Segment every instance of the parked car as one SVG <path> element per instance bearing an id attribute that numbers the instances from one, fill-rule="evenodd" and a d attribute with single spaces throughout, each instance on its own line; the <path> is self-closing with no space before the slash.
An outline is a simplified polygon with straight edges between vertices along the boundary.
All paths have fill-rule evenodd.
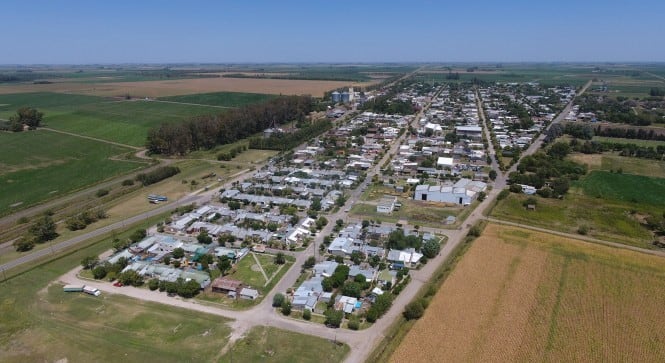
<path id="1" fill-rule="evenodd" d="M 119 281 L 115 281 L 117 282 L 113 283 L 113 286 L 118 287 L 122 287 L 123 285 L 123 283 Z"/>

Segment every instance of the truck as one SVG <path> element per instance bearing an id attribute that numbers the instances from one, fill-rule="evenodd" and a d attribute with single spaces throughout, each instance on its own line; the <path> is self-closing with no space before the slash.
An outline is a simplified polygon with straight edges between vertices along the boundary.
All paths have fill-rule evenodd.
<path id="1" fill-rule="evenodd" d="M 95 296 L 99 296 L 101 293 L 102 292 L 98 289 L 93 287 L 85 286 L 83 288 L 83 292 Z"/>
<path id="2" fill-rule="evenodd" d="M 83 292 L 84 289 L 84 285 L 66 285 L 63 287 L 63 291 L 66 292 Z"/>

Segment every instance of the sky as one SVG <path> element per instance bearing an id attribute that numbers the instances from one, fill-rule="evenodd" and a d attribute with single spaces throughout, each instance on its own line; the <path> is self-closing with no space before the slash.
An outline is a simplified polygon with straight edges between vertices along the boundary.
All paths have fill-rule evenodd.
<path id="1" fill-rule="evenodd" d="M 665 0 L 604 1 L 588 0 L 471 1 L 375 0 L 244 1 L 187 1 L 125 0 L 101 1 L 3 0 L 0 4 L 0 64 L 214 63 L 337 62 L 585 62 L 665 61 Z"/>

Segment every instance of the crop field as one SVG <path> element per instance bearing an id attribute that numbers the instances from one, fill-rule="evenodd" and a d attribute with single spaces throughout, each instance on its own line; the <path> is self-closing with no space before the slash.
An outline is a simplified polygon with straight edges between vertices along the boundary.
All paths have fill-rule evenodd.
<path id="1" fill-rule="evenodd" d="M 0 183 L 2 191 L 0 195 L 0 214 L 8 212 L 12 207 L 23 207 L 56 197 L 115 176 L 121 175 L 145 166 L 147 164 L 127 161 L 114 160 L 110 158 L 132 151 L 123 147 L 48 131 L 32 131 L 19 133 L 0 133 Z"/>
<path id="2" fill-rule="evenodd" d="M 209 105 L 223 107 L 239 107 L 247 104 L 254 103 L 263 102 L 275 97 L 276 96 L 256 93 L 219 92 L 215 92 L 213 93 L 206 93 L 186 95 L 166 97 L 159 98 L 159 100 L 173 102 Z"/>
<path id="3" fill-rule="evenodd" d="M 433 299 L 423 316 L 408 333 L 391 358 L 391 362 L 431 362 L 433 357 L 442 362 L 481 361 L 519 362 L 552 361 L 556 362 L 665 361 L 665 310 L 661 298 L 665 292 L 665 266 L 661 257 L 607 247 L 520 229 L 490 224 L 467 252 Z"/>
<path id="4" fill-rule="evenodd" d="M 500 219 L 563 232 L 576 234 L 580 227 L 588 227 L 587 236 L 644 248 L 653 248 L 652 241 L 652 236 L 648 229 L 641 225 L 638 217 L 642 215 L 651 215 L 656 216 L 662 214 L 662 206 L 603 199 L 601 203 L 597 198 L 589 197 L 576 188 L 572 188 L 566 196 L 564 200 L 537 198 L 536 211 L 528 211 L 523 205 L 528 196 L 513 194 L 498 203 L 491 212 L 491 216 Z"/>
<path id="5" fill-rule="evenodd" d="M 148 130 L 153 127 L 162 123 L 179 121 L 199 115 L 217 114 L 225 111 L 218 107 L 156 102 L 143 100 L 111 100 L 100 97 L 49 93 L 0 95 L 0 114 L 0 118 L 7 118 L 14 113 L 19 107 L 26 106 L 35 107 L 44 113 L 44 126 L 64 131 L 139 147 L 144 145 Z"/>
<path id="6" fill-rule="evenodd" d="M 255 327 L 242 339 L 235 343 L 228 353 L 221 358 L 220 362 L 283 362 L 306 363 L 341 363 L 350 350 L 346 344 L 336 344 L 330 340 L 267 327 Z"/>
<path id="7" fill-rule="evenodd" d="M 295 95 L 308 94 L 317 97 L 322 97 L 325 92 L 333 89 L 352 86 L 360 86 L 370 84 L 347 81 L 290 80 L 283 79 L 230 78 L 224 77 L 217 78 L 204 78 L 126 82 L 111 82 L 87 83 L 67 82 L 47 84 L 18 84 L 0 85 L 0 94 L 22 93 L 29 92 L 50 92 L 76 94 L 110 97 L 123 97 L 127 95 L 136 98 L 151 98 L 215 92 L 229 92 Z"/>
<path id="8" fill-rule="evenodd" d="M 627 144 L 634 144 L 639 146 L 652 147 L 656 147 L 660 145 L 665 145 L 665 141 L 651 140 L 628 139 L 622 138 L 615 138 L 598 136 L 594 136 L 592 140 L 599 142 L 607 142 Z"/>
<path id="9" fill-rule="evenodd" d="M 568 156 L 575 161 L 586 164 L 590 170 L 598 170 L 615 172 L 621 169 L 622 173 L 640 175 L 661 178 L 665 178 L 665 161 L 628 157 L 605 153 L 606 154 L 573 154 Z"/>
<path id="10" fill-rule="evenodd" d="M 635 175 L 612 173 L 604 171 L 592 171 L 591 173 L 576 183 L 583 191 L 587 195 L 591 197 L 623 201 L 641 204 L 649 204 L 663 207 L 665 204 L 665 179 Z"/>

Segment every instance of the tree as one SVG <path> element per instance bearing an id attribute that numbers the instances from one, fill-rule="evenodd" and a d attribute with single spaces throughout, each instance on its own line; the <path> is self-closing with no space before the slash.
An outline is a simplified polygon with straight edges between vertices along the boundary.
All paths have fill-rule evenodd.
<path id="1" fill-rule="evenodd" d="M 283 315 L 287 316 L 291 314 L 292 306 L 291 308 L 291 303 L 287 300 L 286 299 L 282 302 L 281 307 L 281 311 Z"/>
<path id="2" fill-rule="evenodd" d="M 478 201 L 482 202 L 486 197 L 486 193 L 482 191 L 481 190 L 478 194 Z"/>
<path id="3" fill-rule="evenodd" d="M 360 322 L 357 316 L 353 316 L 349 321 L 348 324 L 348 328 L 352 330 L 358 330 L 360 326 Z"/>
<path id="4" fill-rule="evenodd" d="M 213 240 L 211 236 L 208 234 L 207 230 L 203 229 L 202 229 L 197 236 L 197 241 L 202 244 L 207 245 L 211 244 Z"/>
<path id="5" fill-rule="evenodd" d="M 329 277 L 325 277 L 322 281 L 321 283 L 323 291 L 326 292 L 331 292 L 333 289 L 332 279 Z"/>
<path id="6" fill-rule="evenodd" d="M 321 216 L 316 220 L 316 227 L 319 231 L 320 230 L 327 225 L 328 221 L 325 217 Z"/>
<path id="7" fill-rule="evenodd" d="M 321 199 L 319 198 L 313 198 L 312 201 L 310 208 L 311 209 L 314 211 L 320 211 L 322 206 L 321 205 Z"/>
<path id="8" fill-rule="evenodd" d="M 308 269 L 313 268 L 316 263 L 316 260 L 314 256 L 311 256 L 304 262 L 303 267 L 304 268 Z"/>
<path id="9" fill-rule="evenodd" d="M 311 320 L 311 311 L 308 309 L 304 309 L 302 316 L 303 316 L 303 319 L 308 321 Z"/>
<path id="10" fill-rule="evenodd" d="M 21 252 L 23 252 L 31 250 L 35 246 L 35 242 L 34 238 L 27 236 L 25 236 L 18 239 L 13 242 L 13 245 L 16 251 Z"/>
<path id="11" fill-rule="evenodd" d="M 81 261 L 81 265 L 84 269 L 88 270 L 94 268 L 99 262 L 99 258 L 96 256 L 87 256 Z"/>
<path id="12" fill-rule="evenodd" d="M 368 220 L 363 220 L 362 223 L 362 228 L 365 229 L 368 227 L 369 227 L 370 223 Z"/>
<path id="13" fill-rule="evenodd" d="M 173 258 L 178 259 L 183 258 L 184 256 L 184 254 L 185 250 L 179 247 L 173 250 L 172 253 Z"/>
<path id="14" fill-rule="evenodd" d="M 555 196 L 563 195 L 568 191 L 569 187 L 569 182 L 567 178 L 558 178 L 553 181 L 552 186 L 553 192 Z"/>
<path id="15" fill-rule="evenodd" d="M 107 268 L 105 264 L 101 264 L 96 266 L 92 269 L 93 278 L 97 279 L 103 279 L 107 274 Z"/>
<path id="16" fill-rule="evenodd" d="M 232 263 L 231 259 L 227 256 L 221 256 L 218 261 L 217 267 L 224 276 L 228 270 L 232 267 Z"/>
<path id="17" fill-rule="evenodd" d="M 337 219 L 336 222 L 336 226 L 340 228 L 343 226 L 344 222 L 342 219 Z"/>
<path id="18" fill-rule="evenodd" d="M 413 320 L 418 319 L 423 316 L 425 310 L 420 300 L 418 300 L 410 303 L 406 305 L 403 315 L 407 320 Z"/>
<path id="19" fill-rule="evenodd" d="M 557 159 L 562 160 L 567 156 L 570 151 L 570 147 L 568 143 L 560 141 L 555 143 L 551 146 L 547 152 L 547 156 L 548 155 Z"/>
<path id="20" fill-rule="evenodd" d="M 339 265 L 338 265 L 330 278 L 332 283 L 333 288 L 337 288 L 343 285 L 347 278 L 349 273 L 350 268 L 345 265 L 341 264 Z"/>
<path id="21" fill-rule="evenodd" d="M 517 184 L 511 184 L 509 188 L 510 192 L 517 193 L 522 193 L 522 189 L 521 185 Z"/>
<path id="22" fill-rule="evenodd" d="M 343 312 L 341 311 L 336 310 L 332 309 L 327 309 L 325 313 L 324 312 L 325 318 L 325 325 L 336 328 L 340 327 L 342 321 L 344 316 Z"/>
<path id="23" fill-rule="evenodd" d="M 286 260 L 284 253 L 280 252 L 278 252 L 274 259 L 274 263 L 280 265 L 285 264 Z"/>
<path id="24" fill-rule="evenodd" d="M 493 182 L 496 179 L 497 175 L 497 174 L 496 170 L 493 169 L 489 171 L 489 177 Z"/>
<path id="25" fill-rule="evenodd" d="M 49 215 L 44 215 L 36 221 L 30 228 L 29 231 L 34 237 L 36 243 L 41 243 L 55 239 L 59 235 L 56 231 L 56 224 Z"/>
<path id="26" fill-rule="evenodd" d="M 342 294 L 346 296 L 349 296 L 359 298 L 361 294 L 362 289 L 359 283 L 358 283 L 354 281 L 350 281 L 345 283 L 342 288 Z"/>
<path id="27" fill-rule="evenodd" d="M 440 249 L 440 244 L 438 240 L 434 239 L 430 239 L 423 243 L 422 251 L 421 251 L 425 257 L 429 258 L 433 258 L 439 253 Z"/>
<path id="28" fill-rule="evenodd" d="M 157 290 L 159 287 L 159 280 L 154 278 L 150 280 L 149 279 L 148 286 L 151 291 Z"/>
<path id="29" fill-rule="evenodd" d="M 20 125 L 18 126 L 27 125 L 30 129 L 34 129 L 40 126 L 43 117 L 43 113 L 34 108 L 30 107 L 22 107 L 17 110 L 15 115 L 10 117 L 10 125 Z M 11 127 L 14 129 L 14 126 Z"/>
<path id="30" fill-rule="evenodd" d="M 144 229 L 139 229 L 135 231 L 134 231 L 130 237 L 129 238 L 133 244 L 140 241 L 144 239 L 147 235 L 147 231 Z"/>
<path id="31" fill-rule="evenodd" d="M 272 305 L 274 307 L 281 307 L 286 298 L 283 294 L 279 293 L 277 293 L 273 296 Z"/>
<path id="32" fill-rule="evenodd" d="M 362 287 L 367 281 L 366 276 L 362 274 L 357 274 L 354 278 L 354 282 L 361 284 Z"/>
<path id="33" fill-rule="evenodd" d="M 118 275 L 118 279 L 122 284 L 126 285 L 139 286 L 143 284 L 143 277 L 139 275 L 136 271 L 132 270 L 128 270 L 124 272 L 123 272 Z"/>

